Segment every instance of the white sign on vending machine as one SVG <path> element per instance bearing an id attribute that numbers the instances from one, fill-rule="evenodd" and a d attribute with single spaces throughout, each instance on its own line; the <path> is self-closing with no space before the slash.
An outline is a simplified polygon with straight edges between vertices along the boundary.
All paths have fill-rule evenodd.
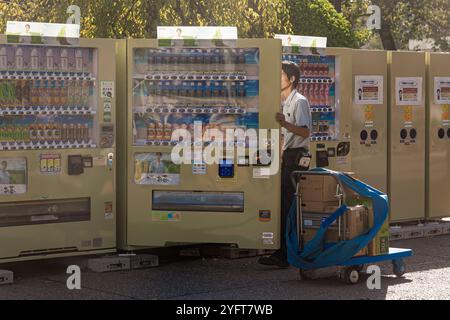
<path id="1" fill-rule="evenodd" d="M 450 104 L 450 77 L 435 77 L 434 80 L 434 100 L 435 104 L 439 104 L 442 105 L 446 104 Z"/>
<path id="2" fill-rule="evenodd" d="M 355 77 L 354 100 L 355 104 L 359 105 L 374 104 L 383 104 L 384 99 L 383 90 L 383 76 L 364 76 L 360 75 Z"/>
<path id="3" fill-rule="evenodd" d="M 423 105 L 423 94 L 422 81 L 423 81 L 422 77 L 397 77 L 395 80 L 396 84 L 395 89 L 396 105 L 401 106 Z"/>

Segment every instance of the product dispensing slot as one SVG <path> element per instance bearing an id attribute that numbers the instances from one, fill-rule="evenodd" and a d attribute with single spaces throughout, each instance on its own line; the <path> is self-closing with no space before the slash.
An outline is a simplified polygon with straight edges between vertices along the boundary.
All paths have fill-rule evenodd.
<path id="1" fill-rule="evenodd" d="M 91 217 L 91 211 L 90 198 L 79 198 L 75 199 L 47 200 L 0 203 L 0 227 L 32 225 L 74 222 L 85 221 L 89 221 Z"/>
<path id="2" fill-rule="evenodd" d="M 212 212 L 240 212 L 244 212 L 244 192 L 217 192 L 195 191 L 158 191 L 154 190 L 152 194 L 152 210 L 169 211 L 189 211 Z"/>

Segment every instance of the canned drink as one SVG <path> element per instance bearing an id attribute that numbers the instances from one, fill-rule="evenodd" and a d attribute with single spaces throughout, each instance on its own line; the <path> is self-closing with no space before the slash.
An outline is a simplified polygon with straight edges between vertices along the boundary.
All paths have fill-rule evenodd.
<path id="1" fill-rule="evenodd" d="M 61 140 L 61 128 L 59 124 L 55 123 L 53 125 L 53 135 L 54 139 L 56 142 L 60 142 Z"/>
<path id="2" fill-rule="evenodd" d="M 63 123 L 65 124 L 62 124 L 61 129 L 61 141 L 63 142 L 67 142 L 68 138 L 68 129 L 67 124 Z"/>
<path id="3" fill-rule="evenodd" d="M 86 143 L 90 141 L 90 133 L 89 124 L 87 123 L 84 124 L 83 133 L 83 139 L 85 143 L 86 141 Z"/>
<path id="4" fill-rule="evenodd" d="M 75 138 L 77 142 L 81 143 L 83 139 L 83 128 L 81 124 L 79 122 L 76 126 L 76 131 Z"/>
<path id="5" fill-rule="evenodd" d="M 156 140 L 162 140 L 164 136 L 164 128 L 163 124 L 159 123 L 156 126 Z"/>
<path id="6" fill-rule="evenodd" d="M 172 132 L 172 125 L 168 123 L 164 124 L 164 138 L 163 140 L 171 141 L 169 140 L 171 140 Z"/>
<path id="7" fill-rule="evenodd" d="M 147 139 L 148 141 L 152 141 L 156 139 L 156 130 L 155 125 L 154 123 L 150 123 L 147 128 Z"/>
<path id="8" fill-rule="evenodd" d="M 53 142 L 53 125 L 51 124 L 46 124 L 45 127 L 45 140 L 49 142 Z"/>
<path id="9" fill-rule="evenodd" d="M 38 139 L 41 143 L 42 142 L 46 140 L 46 129 L 45 124 L 42 124 L 38 125 Z"/>
<path id="10" fill-rule="evenodd" d="M 33 143 L 34 142 L 38 140 L 38 129 L 36 125 L 32 124 L 29 126 L 29 130 L 30 134 L 29 132 L 30 139 Z"/>
<path id="11" fill-rule="evenodd" d="M 69 126 L 68 131 L 68 139 L 70 143 L 73 143 L 75 140 L 76 139 L 75 126 L 72 122 Z"/>

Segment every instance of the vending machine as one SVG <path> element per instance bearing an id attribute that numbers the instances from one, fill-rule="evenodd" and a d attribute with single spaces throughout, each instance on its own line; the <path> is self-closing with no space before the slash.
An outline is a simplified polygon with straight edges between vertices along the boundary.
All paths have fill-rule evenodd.
<path id="1" fill-rule="evenodd" d="M 386 96 L 387 90 L 387 51 L 358 50 L 352 50 L 353 90 L 352 129 L 352 170 L 355 174 L 357 178 L 365 182 L 383 192 L 387 193 L 387 142 L 388 138 L 387 117 L 388 110 L 387 108 L 388 100 Z"/>
<path id="2" fill-rule="evenodd" d="M 347 172 L 351 171 L 351 124 L 352 120 L 351 111 L 351 74 L 352 63 L 351 58 L 351 49 L 339 48 L 326 48 L 323 52 L 313 50 L 305 52 L 294 46 L 283 46 L 283 60 L 292 61 L 299 65 L 301 77 L 297 90 L 308 99 L 310 105 L 312 118 L 311 143 L 310 150 L 312 157 L 311 167 L 324 167 L 339 171 Z"/>
<path id="3" fill-rule="evenodd" d="M 12 261 L 112 252 L 116 249 L 114 136 L 115 112 L 115 41 L 99 39 L 93 40 L 79 39 L 79 46 L 56 46 L 33 44 L 8 44 L 5 36 L 0 36 L 0 249 L 0 263 Z"/>
<path id="4" fill-rule="evenodd" d="M 425 219 L 425 149 L 426 145 L 425 110 L 425 90 L 426 68 L 425 53 L 417 52 L 389 52 L 389 90 L 390 94 L 388 119 L 390 128 L 388 154 L 388 191 L 390 202 L 390 222 Z"/>
<path id="5" fill-rule="evenodd" d="M 427 199 L 427 218 L 450 217 L 450 201 L 449 197 L 450 183 L 450 120 L 449 116 L 450 94 L 450 53 L 427 53 L 427 151 Z"/>
<path id="6" fill-rule="evenodd" d="M 281 45 L 277 39 L 239 39 L 231 46 L 190 44 L 179 46 L 160 46 L 158 40 L 141 40 L 121 41 L 118 56 L 127 63 L 119 65 L 118 73 L 121 83 L 125 84 L 120 92 L 119 137 L 118 180 L 119 226 L 118 230 L 119 248 L 126 250 L 190 243 L 213 243 L 234 244 L 241 248 L 274 249 L 279 248 L 280 208 L 280 176 L 278 170 L 270 173 L 269 166 L 279 164 L 279 155 L 273 155 L 270 163 L 248 161 L 259 155 L 251 154 L 246 143 L 246 155 L 223 156 L 217 164 L 208 164 L 193 158 L 191 163 L 177 163 L 172 156 L 173 149 L 180 141 L 174 138 L 173 133 L 180 129 L 184 129 L 192 134 L 191 138 L 199 133 L 204 139 L 197 147 L 201 148 L 211 144 L 213 140 L 203 135 L 209 128 L 224 133 L 228 129 L 253 130 L 258 133 L 260 129 L 279 129 L 274 117 L 280 106 Z M 269 144 L 275 142 L 271 131 L 264 140 Z M 185 145 L 191 146 L 193 141 L 186 138 Z"/>

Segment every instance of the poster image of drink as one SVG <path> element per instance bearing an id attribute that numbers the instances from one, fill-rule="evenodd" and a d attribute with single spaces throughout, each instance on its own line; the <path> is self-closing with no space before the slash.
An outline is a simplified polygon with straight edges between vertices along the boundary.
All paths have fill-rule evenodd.
<path id="1" fill-rule="evenodd" d="M 0 195 L 9 195 L 22 194 L 26 193 L 27 189 L 27 165 L 26 158 L 5 158 L 1 157 L 0 160 Z"/>
<path id="2" fill-rule="evenodd" d="M 434 100 L 435 104 L 450 104 L 450 77 L 435 77 L 434 80 Z"/>
<path id="3" fill-rule="evenodd" d="M 170 153 L 152 152 L 154 153 L 141 153 L 135 154 L 135 183 L 141 185 L 179 185 L 180 181 L 180 165 L 177 165 L 172 162 Z"/>
<path id="4" fill-rule="evenodd" d="M 383 76 L 355 76 L 355 90 L 354 88 L 355 95 L 354 99 L 355 103 L 359 105 L 372 104 L 383 104 L 383 98 L 384 100 L 383 91 Z"/>
<path id="5" fill-rule="evenodd" d="M 396 96 L 396 105 L 400 106 L 417 105 L 422 105 L 423 103 L 422 96 L 423 98 L 422 77 L 409 77 L 405 78 L 396 78 L 395 94 Z"/>

